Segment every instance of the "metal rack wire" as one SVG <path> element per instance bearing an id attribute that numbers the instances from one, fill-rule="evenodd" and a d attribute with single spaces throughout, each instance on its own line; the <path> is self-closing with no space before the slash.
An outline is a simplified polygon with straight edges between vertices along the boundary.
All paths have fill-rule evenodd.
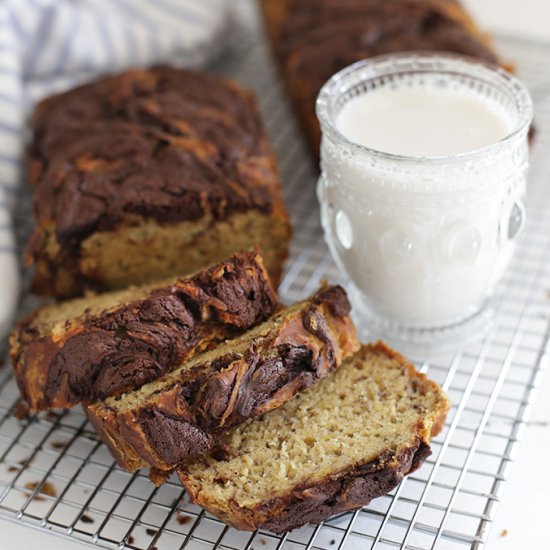
<path id="1" fill-rule="evenodd" d="M 537 137 L 533 150 L 528 202 L 529 220 L 515 259 L 499 289 L 500 296 L 494 327 L 483 340 L 451 353 L 428 357 L 417 366 L 441 384 L 454 404 L 443 432 L 433 443 L 433 454 L 419 471 L 408 477 L 396 490 L 359 511 L 340 515 L 318 526 L 306 526 L 281 538 L 266 532 L 244 533 L 228 527 L 189 502 L 175 477 L 159 488 L 154 487 L 143 472 L 130 474 L 119 469 L 79 409 L 59 414 L 45 414 L 23 420 L 16 419 L 18 392 L 9 367 L 0 368 L 0 516 L 107 548 L 276 550 L 399 548 L 426 549 L 480 548 L 484 542 L 521 437 L 549 348 L 550 294 L 550 198 L 545 177 L 550 171 L 550 113 L 550 74 L 539 71 L 550 56 L 550 46 L 502 38 L 497 42 L 501 51 L 517 62 L 520 74 L 531 90 L 536 104 Z M 279 158 L 286 196 L 295 229 L 290 261 L 281 288 L 282 297 L 290 303 L 313 291 L 323 276 L 338 282 L 338 273 L 323 242 L 313 185 L 316 175 L 283 94 L 252 2 L 239 1 L 239 20 L 231 52 L 213 68 L 239 79 L 257 92 L 266 125 Z M 21 247 L 29 231 L 30 207 L 28 197 L 21 197 L 16 219 Z M 34 308 L 36 302 L 27 292 L 22 310 Z"/>

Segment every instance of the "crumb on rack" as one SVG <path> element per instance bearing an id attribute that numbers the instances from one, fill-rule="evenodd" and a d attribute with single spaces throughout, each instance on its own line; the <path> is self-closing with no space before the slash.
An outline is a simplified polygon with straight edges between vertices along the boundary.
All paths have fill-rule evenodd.
<path id="1" fill-rule="evenodd" d="M 128 544 L 132 545 L 133 544 L 135 540 L 133 536 L 131 534 L 128 538 Z"/>
<path id="2" fill-rule="evenodd" d="M 20 471 L 20 468 L 17 467 L 12 465 L 8 467 L 8 472 L 13 473 Z"/>
<path id="3" fill-rule="evenodd" d="M 508 530 L 506 529 L 502 529 L 501 534 L 500 532 L 501 537 L 506 537 L 508 534 Z"/>
<path id="4" fill-rule="evenodd" d="M 80 520 L 84 523 L 94 523 L 94 519 L 87 515 L 88 514 L 83 514 L 80 516 Z"/>
<path id="5" fill-rule="evenodd" d="M 168 480 L 172 472 L 171 471 L 163 470 L 151 467 L 149 471 L 149 478 L 156 486 L 160 486 Z M 174 500 L 174 505 L 179 502 L 179 498 Z"/>
<path id="6" fill-rule="evenodd" d="M 146 528 L 146 533 L 151 536 L 155 536 L 156 535 L 158 531 L 155 529 L 150 528 Z"/>
<path id="7" fill-rule="evenodd" d="M 189 524 L 187 523 L 191 522 L 191 517 L 178 513 L 176 517 L 177 520 L 180 525 Z"/>
<path id="8" fill-rule="evenodd" d="M 42 483 L 38 481 L 34 482 L 29 482 L 25 483 L 24 488 L 33 493 L 39 486 L 38 492 L 33 498 L 40 500 L 44 499 L 38 495 L 41 494 L 46 495 L 52 497 L 57 497 L 57 492 L 54 485 L 47 480 Z"/>
<path id="9" fill-rule="evenodd" d="M 62 450 L 66 448 L 68 444 L 68 442 L 64 441 L 54 441 L 50 443 L 51 447 L 57 450 Z"/>
<path id="10" fill-rule="evenodd" d="M 26 404 L 24 403 L 20 400 L 18 400 L 14 406 L 13 411 L 13 416 L 14 416 L 19 420 L 23 420 L 28 418 L 29 416 L 29 410 Z"/>

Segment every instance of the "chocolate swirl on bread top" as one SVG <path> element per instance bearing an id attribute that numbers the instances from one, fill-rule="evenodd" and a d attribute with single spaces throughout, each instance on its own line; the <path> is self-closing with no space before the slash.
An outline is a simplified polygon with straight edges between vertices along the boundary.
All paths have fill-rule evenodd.
<path id="1" fill-rule="evenodd" d="M 11 337 L 11 354 L 21 394 L 28 403 L 31 411 L 71 407 L 81 401 L 91 401 L 134 389 L 176 367 L 185 359 L 226 339 L 237 335 L 269 317 L 279 306 L 259 253 L 247 252 L 239 254 L 193 275 L 158 284 L 153 287 L 138 288 L 70 301 L 40 309 L 21 322 Z"/>
<path id="2" fill-rule="evenodd" d="M 119 288 L 197 269 L 238 251 L 259 243 L 266 253 L 268 271 L 278 280 L 289 235 L 289 224 L 282 200 L 274 157 L 263 130 L 253 94 L 232 80 L 194 71 L 162 67 L 134 70 L 108 77 L 47 99 L 39 104 L 34 115 L 34 138 L 28 150 L 27 174 L 33 188 L 37 224 L 28 248 L 28 261 L 36 266 L 35 289 L 41 293 L 68 296 L 80 293 L 87 288 Z M 279 230 L 278 244 L 250 226 L 260 219 L 269 218 L 274 231 Z M 248 232 L 229 234 L 226 226 L 212 232 L 218 222 L 235 224 L 239 215 L 247 216 Z M 232 249 L 219 240 L 224 233 L 226 242 L 238 235 L 239 241 Z M 272 258 L 267 253 L 272 247 L 275 251 Z M 175 248 L 169 256 L 165 248 Z M 135 257 L 144 255 L 139 264 Z"/>

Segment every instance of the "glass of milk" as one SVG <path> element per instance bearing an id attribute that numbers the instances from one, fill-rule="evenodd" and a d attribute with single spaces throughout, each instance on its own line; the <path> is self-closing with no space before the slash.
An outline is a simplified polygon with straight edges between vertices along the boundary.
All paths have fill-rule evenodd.
<path id="1" fill-rule="evenodd" d="M 404 345 L 410 350 L 443 347 L 482 334 L 489 322 L 495 287 L 510 261 L 517 237 L 525 221 L 524 197 L 528 162 L 528 135 L 533 109 L 529 93 L 515 77 L 500 69 L 454 55 L 414 53 L 383 56 L 359 62 L 334 75 L 322 88 L 317 101 L 317 114 L 322 128 L 321 169 L 318 190 L 325 239 L 340 269 L 347 275 L 356 321 L 369 337 L 379 336 Z"/>

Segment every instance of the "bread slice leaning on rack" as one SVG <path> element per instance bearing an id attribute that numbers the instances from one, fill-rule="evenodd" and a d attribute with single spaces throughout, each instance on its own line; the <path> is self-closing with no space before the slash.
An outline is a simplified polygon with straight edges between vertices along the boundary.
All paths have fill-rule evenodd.
<path id="1" fill-rule="evenodd" d="M 342 287 L 324 287 L 311 298 L 289 307 L 246 333 L 188 361 L 165 376 L 144 386 L 139 390 L 92 404 L 85 408 L 90 420 L 121 466 L 131 471 L 146 466 L 166 471 L 216 447 L 221 431 L 278 407 L 337 367 L 360 347 L 349 315 L 350 305 Z M 157 472 L 152 478 L 162 482 L 162 474 Z"/>
<path id="2" fill-rule="evenodd" d="M 282 533 L 307 523 L 322 521 L 335 514 L 368 504 L 371 500 L 392 490 L 405 476 L 419 467 L 430 453 L 430 439 L 441 431 L 450 405 L 438 385 L 419 373 L 401 356 L 381 343 L 365 346 L 331 375 L 274 411 L 234 428 L 223 439 L 219 450 L 178 469 L 178 475 L 193 501 L 231 526 L 246 530 L 262 529 Z"/>
<path id="3" fill-rule="evenodd" d="M 236 335 L 265 320 L 280 307 L 259 252 L 242 252 L 199 272 L 153 285 L 91 296 L 41 308 L 22 321 L 10 336 L 11 355 L 19 388 L 31 411 L 68 408 L 82 401 L 90 401 L 134 389 L 170 370 L 192 355 Z"/>

